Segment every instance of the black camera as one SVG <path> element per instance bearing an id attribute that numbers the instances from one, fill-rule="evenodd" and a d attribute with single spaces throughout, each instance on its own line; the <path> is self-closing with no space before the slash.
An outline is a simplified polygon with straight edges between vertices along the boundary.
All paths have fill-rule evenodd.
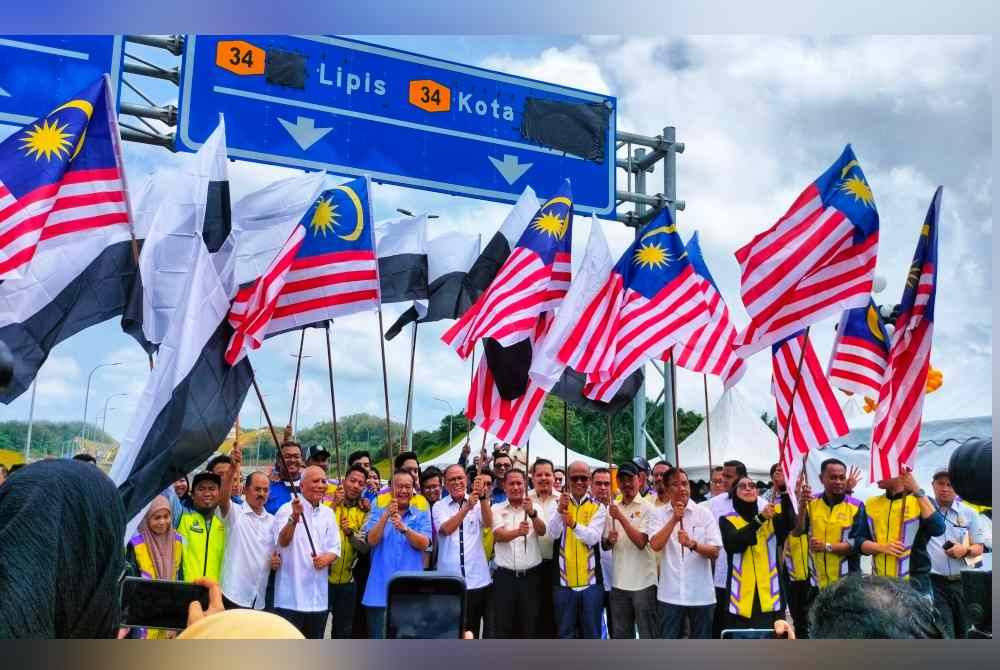
<path id="1" fill-rule="evenodd" d="M 971 439 L 956 449 L 952 454 L 949 461 L 949 478 L 952 486 L 957 494 L 967 501 L 977 505 L 992 506 L 992 438 L 988 439 Z"/>

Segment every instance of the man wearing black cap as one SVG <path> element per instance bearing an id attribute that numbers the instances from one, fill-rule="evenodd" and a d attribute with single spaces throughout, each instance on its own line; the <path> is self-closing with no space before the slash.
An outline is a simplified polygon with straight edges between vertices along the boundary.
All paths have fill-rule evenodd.
<path id="1" fill-rule="evenodd" d="M 649 488 L 647 482 L 651 469 L 647 460 L 641 456 L 635 456 L 631 462 L 636 468 L 638 472 L 636 477 L 637 491 L 638 497 L 643 497 L 649 492 Z"/>
<path id="2" fill-rule="evenodd" d="M 183 510 L 176 531 L 183 539 L 183 547 L 181 569 L 184 581 L 191 582 L 198 578 L 207 577 L 217 582 L 221 581 L 221 571 L 225 545 L 225 527 L 221 520 L 215 517 L 221 493 L 221 478 L 215 473 L 206 471 L 196 474 L 192 482 L 192 500 L 193 508 Z"/>
<path id="3" fill-rule="evenodd" d="M 325 474 L 329 475 L 328 467 L 329 465 L 330 454 L 326 449 L 319 445 L 315 445 L 310 448 L 306 464 L 307 467 L 312 466 L 316 466 L 321 468 Z"/>

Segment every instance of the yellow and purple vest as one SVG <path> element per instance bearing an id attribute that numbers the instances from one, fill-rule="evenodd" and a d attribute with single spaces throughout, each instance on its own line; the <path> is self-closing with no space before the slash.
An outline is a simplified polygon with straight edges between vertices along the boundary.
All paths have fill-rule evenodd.
<path id="1" fill-rule="evenodd" d="M 874 541 L 878 543 L 887 543 L 894 540 L 899 541 L 905 546 L 905 550 L 899 558 L 886 554 L 879 554 L 872 556 L 872 567 L 874 575 L 909 580 L 910 555 L 920 524 L 920 506 L 917 498 L 909 495 L 892 501 L 884 494 L 865 500 L 866 519 Z"/>
<path id="2" fill-rule="evenodd" d="M 598 583 L 598 559 L 597 552 L 600 546 L 589 547 L 579 540 L 571 527 L 564 527 L 559 547 L 559 559 L 560 585 L 569 588 L 585 587 Z M 587 495 L 577 504 L 571 497 L 568 509 L 570 518 L 578 525 L 588 525 L 599 510 L 599 504 Z"/>
<path id="3" fill-rule="evenodd" d="M 751 618 L 754 600 L 754 593 L 758 596 L 762 612 L 776 612 L 781 610 L 780 586 L 778 572 L 777 540 L 772 519 L 767 521 L 756 531 L 757 542 L 741 553 L 730 556 L 731 564 L 729 604 L 729 612 L 747 619 Z M 747 526 L 748 522 L 736 513 L 725 517 L 738 531 Z M 780 504 L 775 506 L 775 514 L 781 514 Z"/>
<path id="4" fill-rule="evenodd" d="M 804 581 L 810 579 L 809 550 L 808 535 L 804 534 L 797 537 L 790 534 L 786 539 L 784 559 L 789 580 L 794 581 Z"/>
<path id="5" fill-rule="evenodd" d="M 808 505 L 809 523 L 809 536 L 825 543 L 849 542 L 849 534 L 862 504 L 860 500 L 846 495 L 843 500 L 832 507 L 828 506 L 821 493 L 815 495 Z M 849 557 L 827 552 L 810 552 L 810 576 L 812 584 L 823 590 L 847 574 L 850 568 Z"/>

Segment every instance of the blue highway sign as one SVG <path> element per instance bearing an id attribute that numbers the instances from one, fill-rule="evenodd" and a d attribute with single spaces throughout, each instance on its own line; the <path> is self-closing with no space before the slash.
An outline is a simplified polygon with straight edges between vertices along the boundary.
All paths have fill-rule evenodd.
<path id="1" fill-rule="evenodd" d="M 177 147 L 194 152 L 217 126 L 219 112 L 225 115 L 229 157 L 344 175 L 368 175 L 376 181 L 482 199 L 513 203 L 528 184 L 542 198 L 554 193 L 563 178 L 570 178 L 577 211 L 609 214 L 615 207 L 615 98 L 337 37 L 327 36 L 188 36 L 182 69 Z M 566 108 L 572 119 L 578 109 L 588 120 L 603 113 L 603 123 L 590 126 L 595 150 L 585 157 L 563 151 L 568 146 L 550 138 L 565 133 L 566 123 L 552 124 Z M 527 106 L 531 122 L 538 118 L 535 109 L 549 114 L 547 145 L 521 134 Z"/>
<path id="2" fill-rule="evenodd" d="M 47 114 L 104 74 L 109 74 L 116 97 L 120 86 L 124 39 L 121 35 L 85 36 L 32 36 L 0 36 L 0 123 L 23 125 Z"/>

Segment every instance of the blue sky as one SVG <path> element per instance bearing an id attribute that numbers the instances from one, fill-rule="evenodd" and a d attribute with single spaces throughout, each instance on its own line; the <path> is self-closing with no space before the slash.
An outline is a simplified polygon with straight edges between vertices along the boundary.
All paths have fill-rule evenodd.
<path id="1" fill-rule="evenodd" d="M 735 249 L 776 220 L 805 186 L 830 165 L 847 142 L 852 143 L 875 195 L 882 222 L 878 271 L 888 282 L 877 302 L 898 302 L 922 218 L 936 186 L 944 183 L 940 253 L 941 269 L 933 364 L 944 372 L 944 387 L 925 402 L 926 417 L 944 418 L 992 413 L 992 363 L 992 256 L 990 38 L 938 36 L 820 38 L 715 36 L 684 37 L 446 36 L 358 36 L 368 41 L 618 96 L 618 129 L 653 135 L 672 124 L 688 150 L 678 158 L 678 194 L 688 205 L 677 221 L 684 236 L 699 230 L 705 258 L 740 327 L 748 321 L 739 299 Z M 80 419 L 87 373 L 99 362 L 121 362 L 96 373 L 90 403 L 92 421 L 110 394 L 129 393 L 112 401 L 107 423 L 109 432 L 121 439 L 148 370 L 143 352 L 110 321 L 58 346 L 39 376 L 36 418 Z M 338 411 L 382 413 L 381 383 L 375 318 L 361 315 L 338 321 L 334 327 Z M 418 340 L 415 424 L 418 429 L 436 425 L 448 406 L 464 407 L 470 369 L 437 340 L 447 323 L 422 326 Z M 431 229 L 477 231 L 489 238 L 508 209 L 502 205 L 378 185 L 374 194 L 377 220 L 392 217 L 397 207 L 440 214 Z M 276 422 L 287 421 L 298 334 L 272 338 L 252 359 Z M 323 333 L 317 330 L 306 335 L 300 426 L 330 418 Z M 409 342 L 405 334 L 388 344 L 392 416 L 403 417 Z M 239 162 L 231 164 L 230 176 L 235 198 L 291 173 L 284 169 Z M 770 356 L 755 355 L 741 385 L 759 411 L 774 411 L 769 389 Z M 182 159 L 158 148 L 127 144 L 125 161 L 134 184 L 158 167 Z M 700 377 L 681 372 L 678 379 L 679 406 L 703 411 Z M 813 328 L 815 346 L 823 361 L 830 354 L 833 320 Z M 604 223 L 614 254 L 626 248 L 631 233 L 620 224 Z M 143 79 L 141 88 L 159 102 L 174 101 L 177 89 Z M 27 418 L 29 393 L 0 411 L 0 420 Z M 590 223 L 578 216 L 574 234 L 574 253 L 580 258 Z M 251 393 L 242 416 L 245 424 L 258 424 L 259 408 Z M 658 171 L 648 178 L 650 192 L 661 191 L 662 175 Z M 386 325 L 392 322 L 403 306 L 385 306 Z M 646 394 L 654 398 L 660 389 L 652 373 Z M 722 391 L 714 379 L 709 387 L 713 401 Z M 148 50 L 132 47 L 141 55 L 168 61 Z"/>

